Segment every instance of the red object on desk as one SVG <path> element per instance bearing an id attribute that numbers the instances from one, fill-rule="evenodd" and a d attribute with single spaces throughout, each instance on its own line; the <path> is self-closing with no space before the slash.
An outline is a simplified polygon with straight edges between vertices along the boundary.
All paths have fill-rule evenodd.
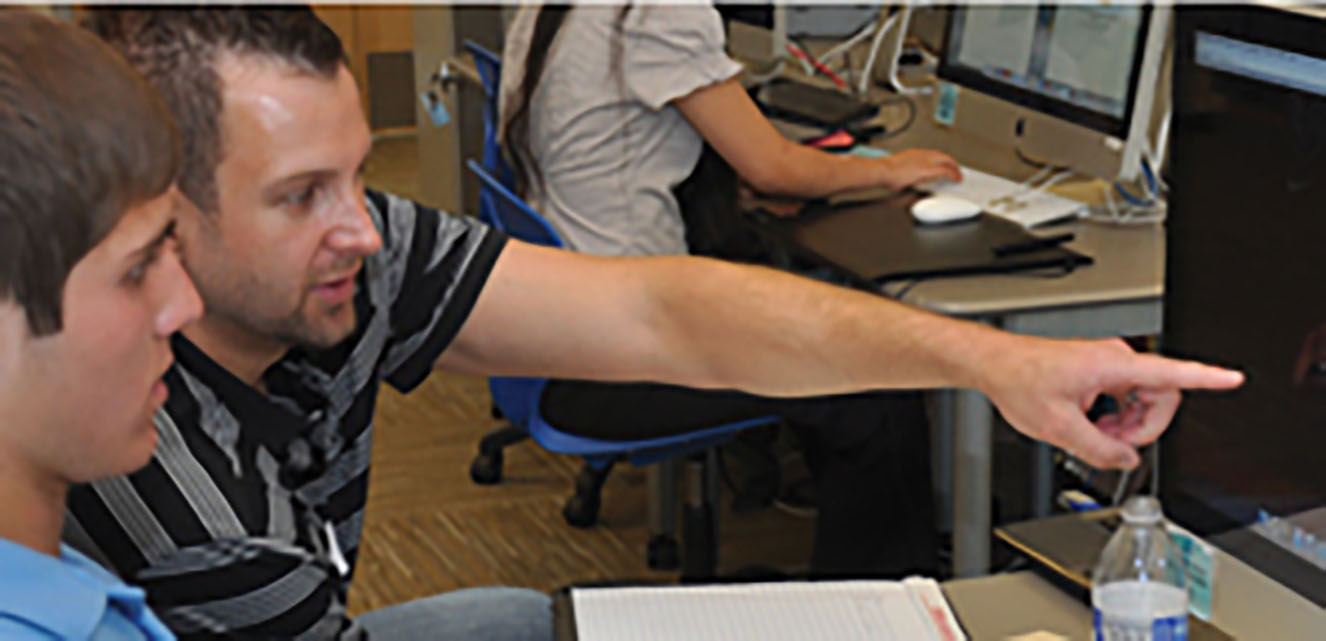
<path id="1" fill-rule="evenodd" d="M 808 146 L 823 149 L 848 149 L 854 146 L 857 142 L 856 137 L 845 130 L 840 129 L 825 135 L 802 140 L 802 143 Z"/>
<path id="2" fill-rule="evenodd" d="M 785 46 L 787 51 L 799 59 L 811 65 L 818 71 L 826 76 L 832 81 L 841 89 L 845 89 L 846 85 L 845 81 L 825 65 L 812 57 L 798 47 L 788 42 Z"/>

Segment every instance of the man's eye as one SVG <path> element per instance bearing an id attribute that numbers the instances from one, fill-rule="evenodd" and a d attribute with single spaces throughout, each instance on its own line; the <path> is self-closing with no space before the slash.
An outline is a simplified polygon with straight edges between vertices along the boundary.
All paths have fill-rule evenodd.
<path id="1" fill-rule="evenodd" d="M 304 189 L 290 195 L 286 199 L 287 205 L 302 207 L 308 205 L 314 195 L 316 189 L 316 185 L 310 185 Z"/>

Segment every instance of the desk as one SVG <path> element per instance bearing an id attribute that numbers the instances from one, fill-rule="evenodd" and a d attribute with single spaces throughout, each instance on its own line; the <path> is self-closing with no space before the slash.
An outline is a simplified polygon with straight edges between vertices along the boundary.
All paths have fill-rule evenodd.
<path id="1" fill-rule="evenodd" d="M 1004 641 L 1012 637 L 1043 631 L 1074 641 L 1092 641 L 1091 611 L 1088 604 L 1030 571 L 944 581 L 941 588 L 971 641 Z M 1224 573 L 1215 584 L 1214 621 L 1221 630 L 1238 639 L 1272 639 L 1278 641 L 1305 641 L 1316 638 L 1326 623 L 1326 612 L 1233 558 L 1217 550 L 1218 562 Z M 558 598 L 555 603 L 556 640 L 568 641 L 575 639 L 573 618 L 568 615 L 567 600 Z"/>
<path id="2" fill-rule="evenodd" d="M 1053 228 L 1052 233 L 1073 232 L 1077 237 L 1068 247 L 1094 257 L 1096 263 L 1061 278 L 1048 279 L 1014 275 L 999 275 L 935 279 L 908 288 L 903 298 L 908 303 L 940 313 L 971 319 L 1015 332 L 1050 337 L 1097 338 L 1155 334 L 1161 331 L 1165 229 L 1159 224 L 1125 227 L 1083 221 Z M 993 408 L 985 397 L 974 390 L 946 390 L 938 393 L 935 457 L 936 485 L 940 491 L 940 514 L 951 514 L 954 537 L 954 573 L 961 577 L 977 576 L 988 572 L 991 529 L 991 492 Z M 963 135 L 933 123 L 931 98 L 917 98 L 918 117 L 910 129 L 884 142 L 888 149 L 926 147 L 944 150 L 969 167 L 1022 181 L 1037 170 L 1019 160 L 1011 147 Z M 1039 516 L 1048 513 L 1050 502 L 1050 447 L 1039 445 L 1033 473 L 1033 503 Z M 883 294 L 896 296 L 907 283 L 894 283 L 883 288 Z M 896 121 L 897 115 L 886 109 L 878 117 L 885 122 Z"/>
<path id="3" fill-rule="evenodd" d="M 1095 265 L 1079 269 L 1061 278 L 1050 279 L 1005 275 L 940 279 L 922 282 L 905 293 L 904 301 L 937 312 L 972 319 L 1014 332 L 1051 337 L 1099 338 L 1126 335 L 1151 335 L 1161 331 L 1161 298 L 1163 290 L 1164 234 L 1159 224 L 1136 228 L 1110 227 L 1086 221 L 1060 229 L 1077 234 L 1071 248 L 1096 258 Z M 993 408 L 983 395 L 973 390 L 942 391 L 937 420 L 936 472 L 941 490 L 941 511 L 953 514 L 954 571 L 957 576 L 975 576 L 988 571 L 990 542 Z M 1049 446 L 1038 445 L 1032 504 L 1039 517 L 1048 513 L 1051 497 L 1051 466 Z M 903 285 L 894 284 L 884 288 L 885 294 L 896 294 Z M 952 504 L 948 505 L 945 489 L 951 490 Z M 951 478 L 951 489 L 943 486 Z"/>
<path id="4" fill-rule="evenodd" d="M 954 611 L 972 641 L 1003 641 L 1009 637 L 1044 631 L 1075 641 L 1092 641 L 1091 612 L 1086 605 L 1030 571 L 948 581 L 941 586 Z"/>

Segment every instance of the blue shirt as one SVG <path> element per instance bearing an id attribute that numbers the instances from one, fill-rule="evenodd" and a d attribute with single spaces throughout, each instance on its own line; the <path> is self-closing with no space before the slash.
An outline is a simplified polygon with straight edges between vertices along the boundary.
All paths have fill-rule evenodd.
<path id="1" fill-rule="evenodd" d="M 56 559 L 0 537 L 0 640 L 13 641 L 62 639 L 108 641 L 131 640 L 174 640 L 173 636 L 146 606 L 143 591 L 126 584 L 85 556 L 66 546 L 61 545 L 61 558 Z"/>

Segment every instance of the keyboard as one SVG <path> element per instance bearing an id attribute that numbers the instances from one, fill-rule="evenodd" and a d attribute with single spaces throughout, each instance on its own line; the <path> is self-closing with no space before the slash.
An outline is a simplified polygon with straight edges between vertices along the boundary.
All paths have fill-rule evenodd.
<path id="1" fill-rule="evenodd" d="M 917 189 L 924 192 L 961 198 L 978 204 L 985 211 L 1028 228 L 1064 219 L 1082 216 L 1086 211 L 1086 204 L 1044 191 L 1026 188 L 1019 183 L 994 175 L 963 166 L 963 180 L 957 183 L 945 180 L 917 185 Z"/>
<path id="2" fill-rule="evenodd" d="M 920 192 L 958 197 L 978 204 L 987 212 L 1029 228 L 1055 221 L 1082 216 L 1087 213 L 1087 206 L 1083 203 L 1044 191 L 1029 189 L 1012 180 L 963 166 L 963 180 L 957 183 L 945 180 L 921 184 L 914 187 Z M 876 158 L 890 155 L 887 150 L 858 144 L 850 152 L 855 155 L 868 158 Z"/>

